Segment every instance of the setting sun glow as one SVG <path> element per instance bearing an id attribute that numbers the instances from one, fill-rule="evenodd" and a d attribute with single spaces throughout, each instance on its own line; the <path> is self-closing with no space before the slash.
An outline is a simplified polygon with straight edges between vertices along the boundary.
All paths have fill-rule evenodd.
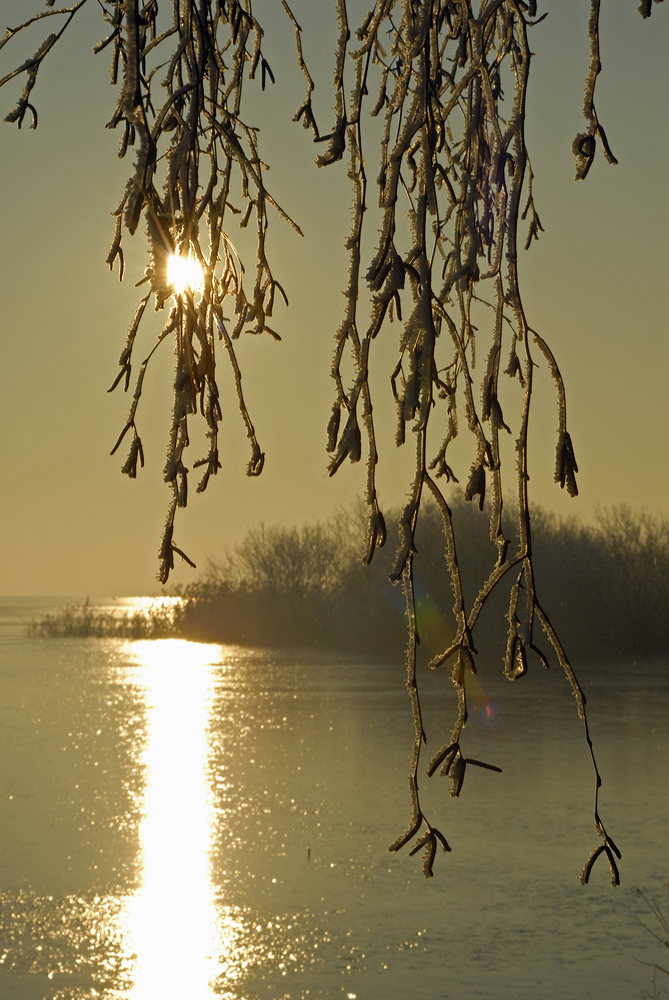
<path id="1" fill-rule="evenodd" d="M 193 253 L 192 249 L 189 249 L 188 254 L 184 255 L 177 253 L 171 255 L 168 261 L 167 271 L 168 279 L 177 295 L 183 295 L 186 290 L 193 292 L 204 292 L 204 273 L 201 265 Z"/>

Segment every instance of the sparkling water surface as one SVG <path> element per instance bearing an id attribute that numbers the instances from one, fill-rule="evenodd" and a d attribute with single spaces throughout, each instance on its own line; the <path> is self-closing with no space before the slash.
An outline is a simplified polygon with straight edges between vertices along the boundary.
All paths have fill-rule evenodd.
<path id="1" fill-rule="evenodd" d="M 406 1000 L 553 1000 L 638 998 L 651 979 L 647 963 L 666 957 L 637 919 L 651 922 L 634 887 L 648 888 L 664 906 L 660 884 L 669 875 L 668 838 L 669 661 L 582 665 L 578 674 L 589 697 L 591 728 L 604 781 L 600 812 L 622 852 L 622 887 L 612 890 L 604 858 L 598 861 L 588 888 L 575 879 L 597 838 L 592 827 L 592 772 L 570 689 L 556 668 L 534 671 L 515 685 L 502 680 L 498 664 L 483 664 L 464 740 L 467 754 L 504 768 L 502 775 L 469 767 L 460 800 L 448 797 L 448 781 L 437 776 L 420 781 L 425 807 L 454 849 L 437 857 L 434 880 L 423 880 L 419 858 L 386 850 L 408 821 L 407 760 L 412 731 L 401 663 L 380 664 L 314 652 L 251 650 L 178 640 L 30 639 L 20 622 L 44 601 L 4 601 L 0 610 L 0 997 L 15 1000 Z M 455 694 L 445 671 L 425 672 L 426 760 L 449 735 Z"/>

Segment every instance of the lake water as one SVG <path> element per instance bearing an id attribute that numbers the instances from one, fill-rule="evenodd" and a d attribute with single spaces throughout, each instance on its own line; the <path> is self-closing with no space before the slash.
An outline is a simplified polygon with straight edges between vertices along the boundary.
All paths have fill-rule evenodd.
<path id="1" fill-rule="evenodd" d="M 605 859 L 597 861 L 590 885 L 582 888 L 575 877 L 597 839 L 592 827 L 592 774 L 573 699 L 556 666 L 509 685 L 493 663 L 479 672 L 481 687 L 465 733 L 466 753 L 504 768 L 502 775 L 469 767 L 460 799 L 451 799 L 443 777 L 421 780 L 428 811 L 454 849 L 437 857 L 434 880 L 423 880 L 419 857 L 386 852 L 407 821 L 407 759 L 412 732 L 401 662 L 383 665 L 307 652 L 252 650 L 179 641 L 59 640 L 25 638 L 20 619 L 37 606 L 5 601 L 0 616 L 0 797 L 0 997 L 15 1000 L 367 1000 L 585 1000 L 631 1000 L 650 984 L 650 970 L 639 962 L 666 962 L 664 951 L 637 922 L 653 923 L 634 887 L 649 889 L 665 907 L 661 881 L 669 876 L 668 661 L 583 665 L 578 673 L 589 697 L 591 728 L 603 777 L 601 815 L 622 852 L 622 887 L 612 890 Z M 454 695 L 447 673 L 426 677 L 426 762 L 451 729 Z"/>

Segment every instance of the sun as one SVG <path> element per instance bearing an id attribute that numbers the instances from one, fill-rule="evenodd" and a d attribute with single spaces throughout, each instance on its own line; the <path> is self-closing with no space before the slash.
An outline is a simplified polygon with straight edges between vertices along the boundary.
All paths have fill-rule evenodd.
<path id="1" fill-rule="evenodd" d="M 167 272 L 168 280 L 174 289 L 175 294 L 181 296 L 187 291 L 203 293 L 204 289 L 204 273 L 200 263 L 193 253 L 192 248 L 189 248 L 188 254 L 184 256 L 177 251 L 168 258 Z"/>

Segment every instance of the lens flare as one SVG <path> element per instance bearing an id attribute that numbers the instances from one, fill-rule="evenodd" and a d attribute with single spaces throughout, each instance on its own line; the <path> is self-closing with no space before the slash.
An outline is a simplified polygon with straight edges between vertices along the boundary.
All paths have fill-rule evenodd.
<path id="1" fill-rule="evenodd" d="M 192 249 L 189 249 L 188 254 L 184 255 L 178 252 L 170 256 L 168 260 L 167 271 L 168 280 L 177 295 L 183 295 L 186 290 L 202 293 L 204 289 L 204 273 L 200 263 L 193 253 Z"/>
<path id="2" fill-rule="evenodd" d="M 474 704 L 474 710 L 475 716 L 488 730 L 495 731 L 502 721 L 501 713 L 497 705 L 490 700 L 488 696 L 485 696 L 484 701 Z"/>

